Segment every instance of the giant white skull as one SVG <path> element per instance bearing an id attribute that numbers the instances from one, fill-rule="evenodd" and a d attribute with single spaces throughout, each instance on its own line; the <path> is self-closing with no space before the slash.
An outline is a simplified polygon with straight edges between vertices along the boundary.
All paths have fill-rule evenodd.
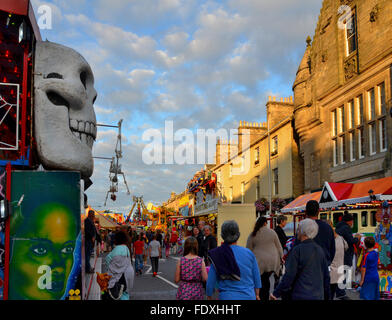
<path id="1" fill-rule="evenodd" d="M 35 96 L 34 100 L 35 136 L 39 158 L 45 169 L 80 171 L 83 178 L 89 178 L 93 172 L 92 146 L 96 138 L 96 117 L 93 106 L 97 94 L 94 88 L 94 79 L 92 71 L 89 65 L 83 57 L 73 49 L 54 43 L 46 41 L 37 41 L 36 46 L 35 59 L 34 92 Z"/>

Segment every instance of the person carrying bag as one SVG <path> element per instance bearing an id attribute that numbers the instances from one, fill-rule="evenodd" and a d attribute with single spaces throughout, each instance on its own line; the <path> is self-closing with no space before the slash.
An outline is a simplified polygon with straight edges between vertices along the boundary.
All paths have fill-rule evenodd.
<path id="1" fill-rule="evenodd" d="M 128 240 L 127 236 L 124 232 L 120 231 L 115 234 L 114 240 L 116 245 L 112 252 L 108 254 L 105 260 L 108 268 L 108 274 L 110 278 L 108 282 L 107 291 L 102 295 L 102 300 L 130 300 L 130 290 L 133 286 L 134 274 L 134 270 L 131 263 L 130 254 L 127 244 Z"/>

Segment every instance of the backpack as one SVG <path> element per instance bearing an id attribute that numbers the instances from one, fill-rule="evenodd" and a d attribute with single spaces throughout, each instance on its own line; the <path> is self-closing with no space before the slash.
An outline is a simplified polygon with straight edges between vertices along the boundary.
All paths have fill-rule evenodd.
<path id="1" fill-rule="evenodd" d="M 127 290 L 127 287 L 124 272 L 121 277 L 115 284 L 112 288 L 108 288 L 102 296 L 102 300 L 107 300 L 105 301 L 112 300 L 120 300 L 121 296 L 122 296 L 123 292 Z"/>

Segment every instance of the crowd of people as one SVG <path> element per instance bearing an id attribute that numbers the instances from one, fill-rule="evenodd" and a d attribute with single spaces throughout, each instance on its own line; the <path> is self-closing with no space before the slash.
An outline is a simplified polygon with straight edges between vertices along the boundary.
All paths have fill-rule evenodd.
<path id="1" fill-rule="evenodd" d="M 177 231 L 165 234 L 158 230 L 155 234 L 150 230 L 138 233 L 132 229 L 117 230 L 101 237 L 101 241 L 107 241 L 107 250 L 114 249 L 106 258 L 110 272 L 120 272 L 124 269 L 122 264 L 117 261 L 116 268 L 110 266 L 116 256 L 133 257 L 135 274 L 141 275 L 148 256 L 150 258 L 153 278 L 158 274 L 159 259 L 164 251 L 166 259 L 170 254 L 181 254 L 175 269 L 175 282 L 179 284 L 176 300 L 192 300 L 213 299 L 217 288 L 219 300 L 259 300 L 264 301 L 280 299 L 285 300 L 317 300 L 350 299 L 345 290 L 345 271 L 353 265 L 354 246 L 361 240 L 361 235 L 352 235 L 353 216 L 346 211 L 341 221 L 334 227 L 332 222 L 319 219 L 319 205 L 317 201 L 309 201 L 306 206 L 305 219 L 300 221 L 294 239 L 287 237 L 284 231 L 288 219 L 284 215 L 278 216 L 276 229 L 268 228 L 266 217 L 262 216 L 258 218 L 251 233 L 247 238 L 246 247 L 236 245 L 240 235 L 239 225 L 233 220 L 224 222 L 221 227 L 222 244 L 217 247 L 217 239 L 213 236 L 211 227 L 202 220 L 193 228 L 189 237 L 180 245 Z M 374 249 L 375 241 L 373 237 L 366 237 L 364 242 L 367 249 L 360 270 L 361 278 L 359 282 L 361 299 L 374 300 L 379 299 L 378 252 Z M 123 284 L 129 288 L 134 276 L 128 272 L 128 280 Z M 86 254 L 91 250 L 91 246 L 86 245 Z M 271 291 L 271 276 L 275 281 Z M 85 225 L 86 237 L 88 229 Z M 87 272 L 90 266 L 86 264 Z M 119 233 L 125 235 L 120 238 Z M 116 249 L 119 244 L 121 249 Z"/>

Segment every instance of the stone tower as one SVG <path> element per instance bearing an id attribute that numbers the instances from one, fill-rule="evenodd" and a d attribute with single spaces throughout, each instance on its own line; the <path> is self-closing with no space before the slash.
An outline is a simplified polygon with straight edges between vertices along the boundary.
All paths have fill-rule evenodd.
<path id="1" fill-rule="evenodd" d="M 313 39 L 308 38 L 304 56 L 299 66 L 293 87 L 294 95 L 294 129 L 300 140 L 300 153 L 304 161 L 305 192 L 319 190 L 325 181 L 342 182 L 357 182 L 384 177 L 391 174 L 391 160 L 392 124 L 390 115 L 392 83 L 392 0 L 324 0 L 322 6 Z"/>

